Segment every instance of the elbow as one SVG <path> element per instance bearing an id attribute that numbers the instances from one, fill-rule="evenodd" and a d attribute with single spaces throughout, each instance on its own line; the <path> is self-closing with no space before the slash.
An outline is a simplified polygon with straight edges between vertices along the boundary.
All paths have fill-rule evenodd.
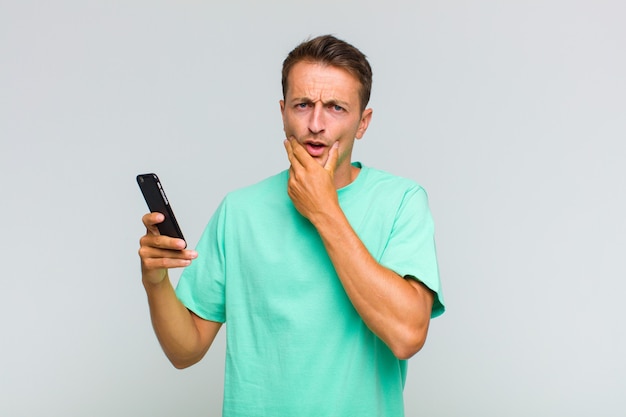
<path id="1" fill-rule="evenodd" d="M 408 360 L 421 350 L 425 343 L 425 338 L 421 339 L 422 340 L 408 341 L 398 346 L 395 346 L 391 348 L 394 355 L 397 358 L 401 360 Z"/>
<path id="2" fill-rule="evenodd" d="M 410 329 L 403 332 L 403 337 L 399 338 L 397 343 L 390 344 L 389 347 L 396 358 L 403 360 L 408 360 L 421 350 L 425 343 L 427 338 L 428 329 L 428 325 L 425 325 L 418 328 Z"/>
<path id="3" fill-rule="evenodd" d="M 408 282 L 417 289 L 417 294 L 419 298 L 415 305 L 422 306 L 419 310 L 417 310 L 415 315 L 407 315 L 396 329 L 396 337 L 393 339 L 396 343 L 388 345 L 396 357 L 401 360 L 406 360 L 412 357 L 422 349 L 426 341 L 429 328 L 432 308 L 434 300 L 434 293 L 421 284 L 416 281 L 409 280 Z"/>
<path id="4" fill-rule="evenodd" d="M 167 354 L 166 351 L 166 355 L 171 364 L 177 369 L 180 370 L 190 367 L 198 362 L 202 357 L 190 356 L 178 356 L 171 354 Z"/>
<path id="5" fill-rule="evenodd" d="M 182 361 L 178 361 L 172 360 L 170 358 L 170 362 L 176 369 L 181 370 L 185 369 L 193 365 L 193 363 L 186 362 Z"/>

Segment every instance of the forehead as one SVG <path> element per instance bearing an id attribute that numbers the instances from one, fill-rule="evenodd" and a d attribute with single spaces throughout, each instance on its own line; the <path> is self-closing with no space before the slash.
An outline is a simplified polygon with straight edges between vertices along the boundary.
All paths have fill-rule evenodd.
<path id="1" fill-rule="evenodd" d="M 353 75 L 345 69 L 316 62 L 301 61 L 295 64 L 289 72 L 287 80 L 287 96 L 294 97 L 307 97 L 313 99 L 321 98 L 323 96 L 330 96 L 341 99 L 346 101 L 359 100 L 359 93 L 361 86 L 359 80 Z"/>

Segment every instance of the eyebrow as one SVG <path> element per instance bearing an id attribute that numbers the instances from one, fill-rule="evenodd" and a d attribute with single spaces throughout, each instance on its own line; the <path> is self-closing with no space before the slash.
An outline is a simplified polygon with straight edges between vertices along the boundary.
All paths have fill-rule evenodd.
<path id="1" fill-rule="evenodd" d="M 338 105 L 342 107 L 347 109 L 350 108 L 349 103 L 341 100 L 335 99 L 331 99 L 327 101 L 322 101 L 322 104 L 326 106 L 333 105 Z M 290 100 L 290 102 L 303 102 L 312 103 L 315 101 L 305 96 L 303 97 L 295 97 Z"/>

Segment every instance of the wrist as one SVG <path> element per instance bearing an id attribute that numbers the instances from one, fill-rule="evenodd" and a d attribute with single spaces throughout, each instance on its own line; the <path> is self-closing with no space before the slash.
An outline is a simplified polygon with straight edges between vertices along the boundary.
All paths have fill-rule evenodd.
<path id="1" fill-rule="evenodd" d="M 167 269 L 163 270 L 155 271 L 143 271 L 142 276 L 142 282 L 146 290 L 158 289 L 160 287 L 166 286 L 169 282 L 169 278 Z"/>
<path id="2" fill-rule="evenodd" d="M 338 204 L 336 208 L 323 211 L 318 213 L 310 218 L 309 219 L 314 226 L 318 231 L 319 234 L 323 237 L 327 235 L 339 234 L 343 227 L 347 226 L 350 227 L 349 222 Z"/>

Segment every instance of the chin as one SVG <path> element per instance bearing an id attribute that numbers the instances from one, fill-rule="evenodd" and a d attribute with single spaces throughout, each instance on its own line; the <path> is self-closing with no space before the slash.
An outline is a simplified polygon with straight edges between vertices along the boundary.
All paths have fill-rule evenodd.
<path id="1" fill-rule="evenodd" d="M 321 166 L 323 167 L 325 164 L 327 160 L 327 158 L 317 157 L 312 157 L 315 161 L 317 163 Z"/>
<path id="2" fill-rule="evenodd" d="M 315 157 L 312 158 L 322 166 L 325 166 L 327 161 L 328 161 L 329 156 L 327 154 Z"/>

